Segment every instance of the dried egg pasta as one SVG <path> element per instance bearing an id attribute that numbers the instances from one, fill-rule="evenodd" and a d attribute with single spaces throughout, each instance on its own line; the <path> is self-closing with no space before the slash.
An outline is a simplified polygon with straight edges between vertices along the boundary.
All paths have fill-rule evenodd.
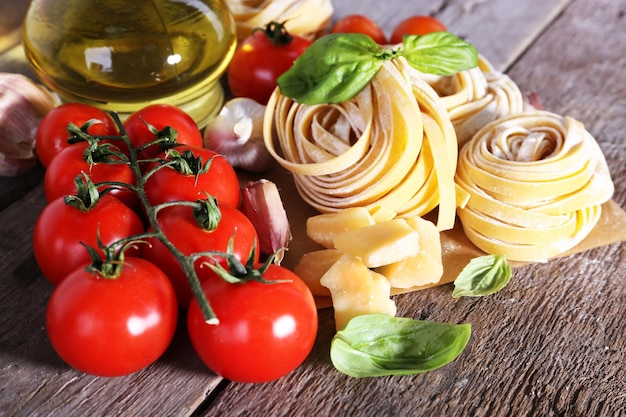
<path id="1" fill-rule="evenodd" d="M 424 74 L 424 78 L 437 91 L 448 111 L 456 132 L 460 147 L 464 144 L 480 129 L 485 125 L 499 118 L 520 113 L 528 108 L 518 87 L 507 75 L 496 70 L 482 55 L 479 59 L 479 66 L 472 69 L 459 72 L 451 76 L 435 76 L 428 74 Z"/>
<path id="2" fill-rule="evenodd" d="M 455 131 L 448 114 L 435 91 L 423 79 L 422 74 L 411 67 L 402 57 L 391 61 L 386 61 L 368 86 L 352 99 L 339 104 L 317 105 L 304 105 L 282 95 L 277 87 L 267 106 L 264 137 L 268 150 L 281 165 L 293 173 L 297 189 L 304 200 L 321 212 L 332 212 L 351 207 L 363 206 L 372 211 L 382 207 L 402 217 L 425 214 L 438 207 L 438 229 L 445 230 L 452 228 L 455 220 L 456 197 L 454 179 L 458 150 Z M 281 152 L 275 148 L 273 129 Z"/>
<path id="3" fill-rule="evenodd" d="M 253 29 L 265 26 L 272 21 L 281 22 L 286 22 L 286 27 L 290 33 L 302 36 L 310 39 L 314 39 L 322 35 L 329 27 L 334 9 L 330 0 L 228 0 L 227 3 L 230 8 L 235 20 L 239 41 L 250 35 Z"/>
<path id="4" fill-rule="evenodd" d="M 586 237 L 596 224 L 601 214 L 601 204 L 611 199 L 614 188 L 607 165 L 599 145 L 578 120 L 544 111 L 532 111 L 499 119 L 485 126 L 461 149 L 455 181 L 460 189 L 469 196 L 468 202 L 457 210 L 466 236 L 480 249 L 493 254 L 505 254 L 511 261 L 544 261 L 571 249 Z"/>

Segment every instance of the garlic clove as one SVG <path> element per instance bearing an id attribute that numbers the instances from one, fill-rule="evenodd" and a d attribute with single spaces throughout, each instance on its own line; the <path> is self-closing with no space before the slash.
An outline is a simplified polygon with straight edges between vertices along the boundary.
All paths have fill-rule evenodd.
<path id="1" fill-rule="evenodd" d="M 525 106 L 525 110 L 529 111 L 536 110 L 545 110 L 540 95 L 535 91 L 529 91 L 526 95 L 524 102 Z"/>
<path id="2" fill-rule="evenodd" d="M 0 153 L 0 176 L 7 177 L 14 177 L 25 174 L 33 169 L 36 165 L 36 158 L 13 158 L 4 154 Z"/>
<path id="3" fill-rule="evenodd" d="M 263 139 L 263 122 L 265 106 L 249 98 L 234 98 L 225 103 L 219 114 L 206 126 L 204 136 L 204 146 L 224 156 L 232 166 L 252 172 L 261 172 L 266 170 L 273 164 L 273 159 L 265 147 Z"/>
<path id="4" fill-rule="evenodd" d="M 259 238 L 259 249 L 261 253 L 267 255 L 276 254 L 274 262 L 280 264 L 288 247 L 291 236 L 289 222 L 276 184 L 266 179 L 262 179 L 257 181 L 248 182 L 242 190 L 242 200 L 240 210 L 248 217 L 255 227 Z"/>
<path id="5" fill-rule="evenodd" d="M 36 163 L 34 151 L 36 132 L 43 117 L 57 105 L 53 96 L 37 84 L 21 74 L 7 73 L 0 73 L 0 176 L 12 177 L 26 173 L 35 167 Z"/>

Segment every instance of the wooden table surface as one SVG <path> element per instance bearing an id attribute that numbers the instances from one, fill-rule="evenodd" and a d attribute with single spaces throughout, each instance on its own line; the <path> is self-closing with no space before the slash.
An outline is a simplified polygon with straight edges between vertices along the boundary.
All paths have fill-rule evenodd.
<path id="1" fill-rule="evenodd" d="M 467 348 L 456 361 L 430 373 L 415 376 L 354 379 L 335 371 L 329 359 L 329 343 L 335 331 L 331 309 L 319 310 L 319 333 L 313 352 L 301 367 L 278 381 L 257 385 L 230 383 L 212 374 L 196 357 L 182 329 L 165 355 L 149 368 L 129 376 L 111 379 L 88 376 L 69 368 L 54 352 L 45 334 L 45 306 L 52 289 L 39 272 L 32 254 L 31 235 L 35 219 L 45 204 L 42 185 L 43 169 L 38 169 L 30 175 L 14 179 L 0 178 L 0 416 L 341 416 L 616 416 L 626 414 L 626 244 L 614 244 L 549 262 L 516 268 L 511 283 L 498 294 L 484 298 L 451 299 L 451 285 L 396 296 L 398 315 L 454 323 L 471 323 L 474 332 Z M 507 72 L 523 91 L 538 91 L 547 110 L 579 119 L 599 142 L 608 161 L 616 187 L 614 202 L 626 208 L 626 33 L 626 0 L 385 0 L 334 0 L 335 18 L 352 13 L 363 13 L 377 20 L 388 32 L 407 15 L 433 13 L 453 32 L 469 40 L 499 69 Z M 0 71 L 28 72 L 18 48 L 6 51 L 0 62 Z"/>

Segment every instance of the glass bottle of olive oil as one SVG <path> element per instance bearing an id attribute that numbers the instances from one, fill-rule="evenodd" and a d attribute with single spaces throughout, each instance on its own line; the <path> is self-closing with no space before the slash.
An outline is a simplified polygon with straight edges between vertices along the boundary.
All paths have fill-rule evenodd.
<path id="1" fill-rule="evenodd" d="M 40 80 L 65 101 L 82 102 L 118 112 L 122 118 L 140 108 L 156 102 L 163 102 L 181 107 L 202 127 L 217 113 L 223 104 L 224 94 L 219 80 L 231 59 L 236 45 L 235 23 L 224 0 L 33 0 L 23 24 L 23 42 L 27 59 Z"/>

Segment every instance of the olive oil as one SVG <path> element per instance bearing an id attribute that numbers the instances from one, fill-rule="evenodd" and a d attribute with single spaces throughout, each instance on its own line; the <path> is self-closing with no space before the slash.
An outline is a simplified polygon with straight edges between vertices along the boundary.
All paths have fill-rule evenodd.
<path id="1" fill-rule="evenodd" d="M 146 105 L 156 102 L 163 102 L 179 106 L 188 112 L 201 127 L 222 107 L 224 95 L 219 79 L 230 61 L 236 45 L 235 23 L 224 0 L 55 0 L 33 0 L 24 21 L 23 40 L 26 56 L 36 76 L 65 101 L 82 102 L 120 113 L 122 117 Z"/>

